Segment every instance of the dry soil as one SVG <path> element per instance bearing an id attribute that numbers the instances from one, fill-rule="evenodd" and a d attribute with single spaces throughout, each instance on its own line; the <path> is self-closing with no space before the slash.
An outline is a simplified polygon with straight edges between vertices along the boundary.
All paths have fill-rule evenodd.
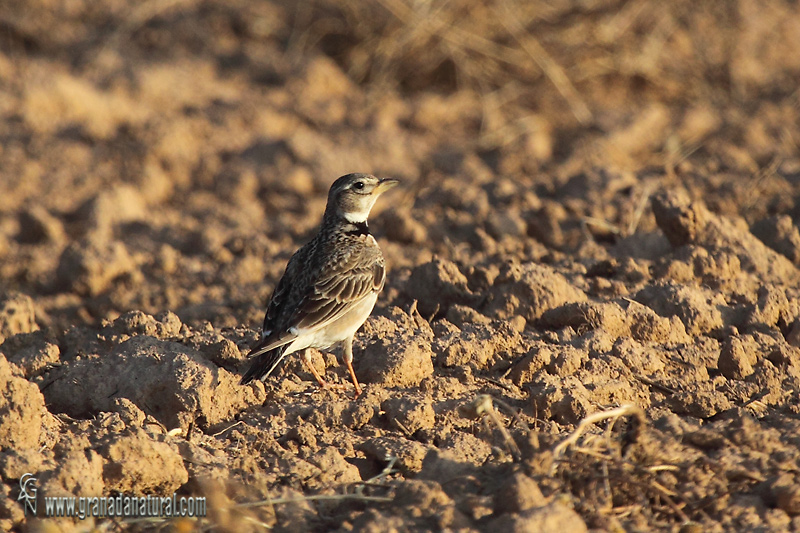
<path id="1" fill-rule="evenodd" d="M 131 3 L 120 0 L 31 0 L 0 5 L 0 530 L 133 530 L 306 531 L 800 531 L 800 91 L 800 7 L 796 2 L 489 1 L 341 3 L 194 0 Z M 388 282 L 374 313 L 358 334 L 354 358 L 366 392 L 357 400 L 336 354 L 314 353 L 314 365 L 340 387 L 321 391 L 298 359 L 289 360 L 271 380 L 246 386 L 237 384 L 267 300 L 292 251 L 310 238 L 321 216 L 328 187 L 337 176 L 355 170 L 400 178 L 404 185 L 380 200 L 370 224 L 388 260 Z M 207 518 L 149 522 L 26 518 L 17 499 L 19 477 L 35 472 L 40 495 L 181 494 L 208 497 Z"/>

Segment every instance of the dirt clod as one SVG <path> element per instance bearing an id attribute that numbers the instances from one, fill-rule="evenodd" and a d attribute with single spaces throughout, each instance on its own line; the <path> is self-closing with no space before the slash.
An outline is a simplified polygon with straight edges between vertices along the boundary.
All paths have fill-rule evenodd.
<path id="1" fill-rule="evenodd" d="M 548 266 L 531 263 L 523 265 L 511 265 L 501 272 L 496 280 L 492 289 L 492 296 L 486 307 L 487 315 L 503 319 L 516 315 L 520 315 L 530 322 L 540 318 L 546 311 L 568 303 L 585 301 L 586 297 L 584 292 L 570 284 L 565 277 Z"/>
<path id="2" fill-rule="evenodd" d="M 0 344 L 0 352 L 14 355 L 8 360 L 20 368 L 27 379 L 38 375 L 59 361 L 60 357 L 60 348 L 54 339 L 49 339 L 41 330 L 27 334 L 19 334 L 9 338 L 4 343 Z"/>
<path id="3" fill-rule="evenodd" d="M 720 372 L 729 379 L 741 380 L 754 373 L 753 366 L 758 360 L 758 344 L 751 338 L 729 337 L 721 349 L 718 365 Z"/>
<path id="4" fill-rule="evenodd" d="M 635 295 L 636 300 L 652 309 L 662 316 L 668 317 L 677 316 L 683 323 L 688 334 L 693 335 L 707 333 L 724 326 L 723 311 L 727 309 L 726 302 L 716 293 L 712 291 L 698 288 L 692 288 L 672 283 L 650 285 Z"/>
<path id="5" fill-rule="evenodd" d="M 35 448 L 38 444 L 42 429 L 43 419 L 46 415 L 45 403 L 41 393 L 36 386 L 25 379 L 16 375 L 13 369 L 4 356 L 0 353 L 0 410 L 0 450 L 8 448 L 15 449 Z"/>
<path id="6" fill-rule="evenodd" d="M 74 243 L 66 248 L 60 258 L 58 268 L 56 273 L 58 281 L 61 285 L 83 295 L 95 296 L 108 289 L 111 283 L 118 277 L 131 275 L 136 271 L 136 267 L 124 243 L 117 241 L 99 241 L 94 238 L 80 243 Z"/>
<path id="7" fill-rule="evenodd" d="M 654 196 L 652 200 L 653 212 L 657 223 L 671 244 L 676 247 L 688 244 L 693 244 L 700 240 L 707 222 L 707 211 L 697 203 L 693 202 L 684 191 L 671 190 L 660 193 Z"/>
<path id="8" fill-rule="evenodd" d="M 423 379 L 433 373 L 431 341 L 434 336 L 429 325 L 423 321 L 419 321 L 397 308 L 392 308 L 389 317 L 378 317 L 371 319 L 364 328 L 359 348 L 355 350 L 359 375 L 367 382 L 381 384 L 385 386 L 411 386 L 419 384 Z"/>
<path id="9" fill-rule="evenodd" d="M 126 494 L 142 495 L 156 492 L 171 493 L 188 481 L 188 473 L 184 467 L 182 458 L 176 448 L 166 443 L 154 440 L 141 430 L 134 430 L 127 434 L 114 435 L 97 450 L 104 459 L 103 474 L 106 489 Z"/>
<path id="10" fill-rule="evenodd" d="M 555 502 L 550 504 L 526 510 L 516 514 L 506 514 L 492 521 L 489 525 L 489 529 L 493 531 L 501 531 L 515 533 L 521 533 L 533 531 L 560 531 L 572 533 L 580 533 L 588 531 L 585 523 L 575 511 L 560 503 Z"/>
<path id="11" fill-rule="evenodd" d="M 752 232 L 763 242 L 769 247 L 785 256 L 796 265 L 800 265 L 800 230 L 793 222 L 791 217 L 787 215 L 779 215 L 760 220 L 752 226 Z"/>
<path id="12" fill-rule="evenodd" d="M 62 222 L 41 205 L 36 205 L 20 213 L 19 221 L 20 227 L 20 231 L 18 235 L 18 240 L 23 243 L 33 244 L 47 242 L 55 244 L 61 244 L 65 239 L 65 231 Z"/>
<path id="13" fill-rule="evenodd" d="M 496 494 L 494 498 L 494 506 L 496 514 L 512 513 L 516 513 L 545 505 L 547 501 L 535 481 L 521 472 L 518 472 L 513 474 Z"/>
<path id="14" fill-rule="evenodd" d="M 115 398 L 127 398 L 146 413 L 153 416 L 168 428 L 186 428 L 195 421 L 202 425 L 219 423 L 247 405 L 258 403 L 264 399 L 257 387 L 240 387 L 236 376 L 209 363 L 196 353 L 177 343 L 164 341 L 145 335 L 138 335 L 120 343 L 106 355 L 85 358 L 71 365 L 54 370 L 51 385 L 44 390 L 48 401 L 54 410 L 78 416 L 112 410 Z"/>
<path id="15" fill-rule="evenodd" d="M 417 300 L 420 313 L 427 318 L 437 313 L 445 314 L 452 304 L 474 304 L 478 298 L 470 292 L 467 279 L 455 263 L 440 259 L 435 259 L 429 262 L 414 268 L 411 273 L 406 290 L 411 298 Z"/>
<path id="16" fill-rule="evenodd" d="M 21 333 L 29 333 L 38 329 L 35 315 L 34 302 L 30 297 L 24 294 L 11 292 L 0 295 L 0 343 L 6 338 Z"/>
<path id="17" fill-rule="evenodd" d="M 800 488 L 795 477 L 790 474 L 782 474 L 769 483 L 769 492 L 768 497 L 775 506 L 792 516 L 800 515 Z"/>
<path id="18" fill-rule="evenodd" d="M 399 398 L 393 398 L 386 401 L 383 406 L 391 425 L 394 424 L 409 435 L 420 429 L 429 429 L 433 427 L 435 422 L 435 415 L 430 401 L 422 400 Z"/>

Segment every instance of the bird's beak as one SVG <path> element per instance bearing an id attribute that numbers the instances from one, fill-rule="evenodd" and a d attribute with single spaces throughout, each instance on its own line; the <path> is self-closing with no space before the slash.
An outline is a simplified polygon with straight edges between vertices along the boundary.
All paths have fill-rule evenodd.
<path id="1" fill-rule="evenodd" d="M 377 186 L 374 190 L 378 195 L 394 187 L 400 183 L 399 180 L 391 178 L 382 178 Z"/>

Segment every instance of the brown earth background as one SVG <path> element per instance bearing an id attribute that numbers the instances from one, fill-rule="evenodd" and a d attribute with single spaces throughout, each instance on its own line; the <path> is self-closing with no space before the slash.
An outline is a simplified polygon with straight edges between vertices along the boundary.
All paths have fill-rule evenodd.
<path id="1" fill-rule="evenodd" d="M 800 4 L 783 1 L 415 1 L 341 2 L 33 0 L 0 3 L 0 521 L 0 530 L 357 531 L 800 531 L 800 90 Z M 315 365 L 344 390 L 320 390 L 296 358 L 264 384 L 237 385 L 246 352 L 263 317 L 263 307 L 292 252 L 314 234 L 333 179 L 355 170 L 403 179 L 375 208 L 370 224 L 387 258 L 390 276 L 375 311 L 356 338 L 356 370 L 366 389 L 357 402 L 335 354 L 315 353 Z M 34 472 L 40 495 L 203 495 L 209 499 L 206 519 L 27 519 L 18 500 L 19 477 Z"/>

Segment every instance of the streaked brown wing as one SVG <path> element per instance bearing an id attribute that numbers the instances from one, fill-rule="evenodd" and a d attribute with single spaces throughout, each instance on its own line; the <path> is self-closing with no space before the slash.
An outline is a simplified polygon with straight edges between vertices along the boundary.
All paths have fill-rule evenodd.
<path id="1" fill-rule="evenodd" d="M 266 311 L 262 329 L 262 338 L 251 349 L 247 357 L 255 357 L 288 343 L 298 336 L 281 325 L 281 317 L 285 311 L 285 307 L 290 297 L 292 287 L 298 282 L 297 277 L 299 270 L 296 264 L 305 262 L 308 254 L 308 247 L 303 247 L 291 257 L 283 274 L 272 294 Z"/>
<path id="2" fill-rule="evenodd" d="M 385 279 L 385 268 L 382 260 L 376 261 L 374 257 L 368 261 L 361 261 L 345 265 L 350 268 L 333 272 L 316 283 L 313 290 L 306 297 L 291 320 L 293 327 L 304 330 L 321 328 L 345 314 L 355 305 L 371 294 L 382 289 Z"/>
<path id="3" fill-rule="evenodd" d="M 289 260 L 283 274 L 273 292 L 266 310 L 262 331 L 264 337 L 268 336 L 279 329 L 288 329 L 280 327 L 285 320 L 284 314 L 288 311 L 284 308 L 291 297 L 292 289 L 296 284 L 303 282 L 300 279 L 303 269 L 299 266 L 306 263 L 311 252 L 309 244 L 300 248 Z M 282 315 L 284 320 L 281 320 Z"/>
<path id="4" fill-rule="evenodd" d="M 288 284 L 285 280 L 285 278 L 281 278 L 279 283 L 274 290 L 272 294 L 266 311 L 261 333 L 268 335 L 276 328 L 276 321 L 284 304 L 289 291 L 288 288 Z"/>
<path id="5" fill-rule="evenodd" d="M 339 259 L 338 263 L 320 269 L 321 274 L 315 282 L 309 284 L 309 288 L 291 315 L 286 317 L 290 310 L 284 307 L 296 299 L 292 296 L 295 283 L 305 284 L 305 280 L 293 279 L 288 272 L 301 272 L 303 268 L 291 266 L 293 262 L 304 263 L 308 259 L 298 252 L 292 257 L 285 273 L 275 290 L 266 314 L 264 324 L 264 337 L 251 351 L 250 356 L 255 356 L 289 343 L 299 335 L 301 329 L 306 331 L 324 327 L 344 314 L 368 295 L 381 289 L 385 281 L 385 266 L 379 251 L 367 249 Z"/>

